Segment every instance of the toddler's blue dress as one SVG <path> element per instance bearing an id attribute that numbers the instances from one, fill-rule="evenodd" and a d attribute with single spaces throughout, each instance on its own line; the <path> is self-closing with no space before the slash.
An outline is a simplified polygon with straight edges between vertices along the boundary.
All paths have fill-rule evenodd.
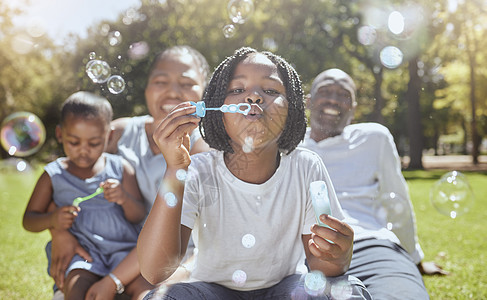
<path id="1" fill-rule="evenodd" d="M 126 219 L 121 206 L 106 200 L 102 194 L 79 204 L 81 210 L 69 231 L 77 238 L 81 246 L 88 251 L 93 259 L 92 263 L 88 262 L 78 255 L 73 258 L 65 274 L 74 269 L 84 269 L 101 276 L 105 276 L 117 266 L 136 245 L 138 235 L 142 225 L 132 224 Z M 122 182 L 123 168 L 122 161 L 120 156 L 104 153 L 106 160 L 105 169 L 94 177 L 82 180 L 65 170 L 61 163 L 65 158 L 60 158 L 48 164 L 45 169 L 52 181 L 53 193 L 53 200 L 58 207 L 72 205 L 74 199 L 92 194 L 99 187 L 100 183 L 108 179 L 116 179 Z M 51 242 L 49 242 L 46 248 L 50 267 L 51 257 Z"/>

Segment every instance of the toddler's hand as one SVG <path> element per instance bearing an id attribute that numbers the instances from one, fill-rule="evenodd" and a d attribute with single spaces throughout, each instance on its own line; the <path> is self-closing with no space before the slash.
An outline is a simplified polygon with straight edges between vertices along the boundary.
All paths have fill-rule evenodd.
<path id="1" fill-rule="evenodd" d="M 58 208 L 53 212 L 51 216 L 51 220 L 52 228 L 57 229 L 69 229 L 72 225 L 80 210 L 80 208 L 75 206 L 69 205 L 71 206 L 65 206 Z"/>
<path id="2" fill-rule="evenodd" d="M 101 183 L 100 185 L 104 190 L 104 196 L 109 202 L 113 202 L 118 204 L 122 206 L 125 201 L 125 195 L 120 181 L 116 179 L 107 179 L 107 180 Z"/>

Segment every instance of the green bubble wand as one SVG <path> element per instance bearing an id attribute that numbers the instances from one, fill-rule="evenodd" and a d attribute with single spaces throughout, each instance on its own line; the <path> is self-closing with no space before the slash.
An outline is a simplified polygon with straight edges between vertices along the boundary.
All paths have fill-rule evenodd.
<path id="1" fill-rule="evenodd" d="M 78 207 L 81 202 L 88 200 L 102 193 L 103 193 L 104 189 L 102 187 L 98 187 L 95 192 L 90 195 L 83 197 L 77 197 L 77 198 L 73 200 L 73 206 L 77 206 Z"/>

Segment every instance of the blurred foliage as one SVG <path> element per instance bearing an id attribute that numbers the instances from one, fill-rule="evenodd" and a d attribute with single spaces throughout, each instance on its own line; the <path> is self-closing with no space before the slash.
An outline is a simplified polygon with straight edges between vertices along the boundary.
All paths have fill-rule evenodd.
<path id="1" fill-rule="evenodd" d="M 377 0 L 311 0 L 304 3 L 300 0 L 255 0 L 253 15 L 244 24 L 235 24 L 235 35 L 226 39 L 222 31 L 225 25 L 232 24 L 227 11 L 228 0 L 141 0 L 140 4 L 121 13 L 116 21 L 102 21 L 92 25 L 86 38 L 70 35 L 63 46 L 57 46 L 47 37 L 28 37 L 25 28 L 15 28 L 11 22 L 12 15 L 20 14 L 0 2 L 0 120 L 15 111 L 28 110 L 38 115 L 47 127 L 48 142 L 34 157 L 45 161 L 60 153 L 53 137 L 60 105 L 67 96 L 78 90 L 89 90 L 107 97 L 114 107 L 115 117 L 138 115 L 146 113 L 144 92 L 149 64 L 155 55 L 167 47 L 179 44 L 188 44 L 202 52 L 212 68 L 239 47 L 248 46 L 277 53 L 292 63 L 300 75 L 307 93 L 313 77 L 326 68 L 338 67 L 351 74 L 357 84 L 358 90 L 357 100 L 359 104 L 355 121 L 378 121 L 387 126 L 393 133 L 401 155 L 408 154 L 410 134 L 418 135 L 423 141 L 423 148 L 436 148 L 441 136 L 464 130 L 463 149 L 471 139 L 471 130 L 467 125 L 472 120 L 470 96 L 469 60 L 466 33 L 475 37 L 476 76 L 476 113 L 478 133 L 484 137 L 486 133 L 487 86 L 482 83 L 487 75 L 485 38 L 486 24 L 485 3 L 474 1 L 391 1 L 387 4 Z M 126 89 L 118 95 L 110 93 L 105 84 L 94 84 L 84 72 L 91 52 L 111 66 L 112 74 L 122 75 L 126 82 Z M 394 68 L 386 68 L 381 64 L 380 55 L 384 46 L 395 46 L 402 50 L 404 63 Z M 387 28 L 387 19 L 392 11 L 403 12 L 405 29 L 402 34 L 394 35 Z M 420 81 L 416 91 L 407 90 L 410 77 L 408 63 L 415 63 Z M 372 25 L 375 29 L 374 42 L 365 45 L 358 31 L 365 25 Z M 14 41 L 26 36 L 31 49 L 23 53 L 13 50 Z M 416 92 L 420 106 L 413 116 L 407 114 L 412 92 Z M 131 55 L 134 47 L 146 44 L 148 51 L 145 55 Z M 421 122 L 421 132 L 408 133 L 407 127 L 412 122 Z M 118 42 L 110 41 L 110 35 L 118 31 L 121 38 Z M 2 149 L 2 157 L 8 156 Z"/>

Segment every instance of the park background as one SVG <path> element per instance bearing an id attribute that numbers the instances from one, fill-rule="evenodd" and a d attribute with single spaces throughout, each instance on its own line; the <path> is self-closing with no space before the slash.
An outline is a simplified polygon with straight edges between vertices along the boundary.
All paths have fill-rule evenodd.
<path id="1" fill-rule="evenodd" d="M 2 198 L 0 206 L 0 299 L 44 299 L 49 297 L 51 282 L 45 271 L 46 263 L 43 248 L 49 237 L 47 233 L 35 234 L 25 232 L 21 226 L 22 215 L 42 165 L 63 154 L 54 138 L 54 129 L 58 122 L 60 105 L 72 92 L 86 90 L 106 96 L 114 108 L 115 117 L 139 115 L 147 113 L 143 96 L 148 65 L 155 54 L 169 46 L 187 44 L 202 52 L 212 68 L 239 47 L 248 46 L 277 53 L 292 63 L 300 75 L 307 93 L 314 76 L 324 69 L 338 67 L 352 75 L 358 87 L 358 110 L 355 122 L 372 121 L 384 124 L 392 132 L 402 159 L 418 221 L 418 232 L 428 260 L 436 260 L 453 273 L 447 277 L 427 277 L 425 281 L 433 299 L 486 299 L 487 272 L 480 266 L 486 266 L 485 217 L 486 204 L 481 201 L 486 192 L 486 164 L 487 102 L 487 63 L 487 2 L 478 0 L 411 1 L 319 0 L 248 0 L 234 1 L 212 0 L 136 0 L 126 8 L 120 9 L 118 1 L 104 1 L 103 5 L 89 5 L 83 1 L 71 1 L 70 12 L 89 6 L 94 15 L 102 15 L 105 10 L 108 18 L 94 19 L 85 32 L 64 34 L 49 31 L 44 27 L 48 20 L 26 16 L 32 3 L 27 0 L 0 1 L 0 122 L 15 112 L 26 111 L 38 116 L 46 128 L 46 141 L 36 153 L 23 157 L 11 156 L 5 148 L 1 148 L 0 191 Z M 465 173 L 474 191 L 475 201 L 469 213 L 454 219 L 441 215 L 430 204 L 429 189 L 444 173 L 455 169 Z M 110 92 L 106 83 L 94 83 L 86 73 L 86 66 L 94 57 L 108 63 L 112 74 L 121 76 L 125 82 L 124 90 L 117 94 Z M 77 20 L 56 12 L 55 1 L 42 0 L 55 12 L 51 18 L 64 18 L 60 26 L 66 27 Z M 228 8 L 230 2 L 237 2 L 243 9 L 241 16 L 230 15 Z"/>

